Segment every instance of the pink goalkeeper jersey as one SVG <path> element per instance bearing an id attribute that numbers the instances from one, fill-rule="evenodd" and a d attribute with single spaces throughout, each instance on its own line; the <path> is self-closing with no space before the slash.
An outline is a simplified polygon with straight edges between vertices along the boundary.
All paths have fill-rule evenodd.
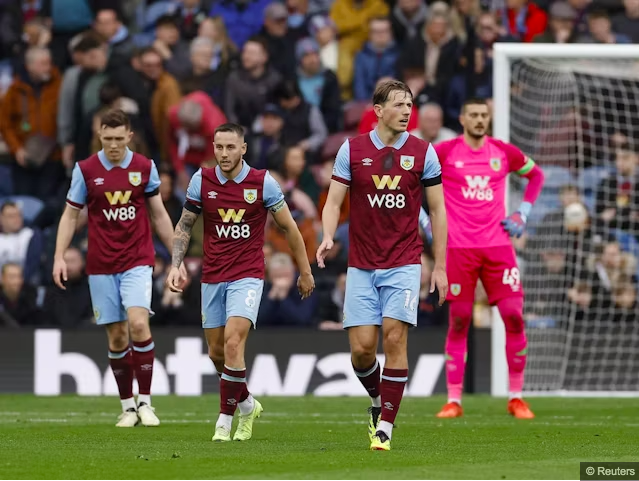
<path id="1" fill-rule="evenodd" d="M 511 171 L 522 175 L 531 170 L 535 164 L 513 145 L 488 137 L 480 149 L 474 150 L 465 143 L 463 135 L 454 139 L 437 144 L 435 148 L 440 161 L 448 224 L 448 248 L 494 247 L 512 244 L 509 236 L 500 223 L 507 215 L 505 199 L 507 177 Z"/>

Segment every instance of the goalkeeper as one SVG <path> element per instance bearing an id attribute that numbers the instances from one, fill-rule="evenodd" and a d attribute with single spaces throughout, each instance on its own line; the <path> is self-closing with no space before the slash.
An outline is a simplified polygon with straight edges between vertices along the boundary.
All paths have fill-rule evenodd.
<path id="1" fill-rule="evenodd" d="M 544 178 L 542 170 L 516 147 L 487 136 L 486 131 L 490 124 L 490 112 L 485 100 L 473 99 L 465 102 L 460 118 L 464 136 L 435 145 L 441 167 L 449 231 L 447 258 L 447 270 L 450 286 L 447 298 L 450 304 L 446 352 L 448 402 L 438 414 L 440 418 L 462 417 L 461 399 L 465 367 L 468 329 L 472 320 L 475 287 L 479 277 L 486 290 L 490 305 L 496 305 L 505 324 L 506 334 L 506 352 L 509 374 L 509 392 L 508 412 L 516 418 L 531 419 L 534 415 L 522 398 L 522 394 L 527 348 L 523 317 L 523 293 L 519 271 L 510 236 L 520 237 L 523 233 L 527 217 L 543 186 Z M 506 218 L 505 192 L 508 175 L 512 172 L 527 178 L 528 182 L 519 210 Z"/>

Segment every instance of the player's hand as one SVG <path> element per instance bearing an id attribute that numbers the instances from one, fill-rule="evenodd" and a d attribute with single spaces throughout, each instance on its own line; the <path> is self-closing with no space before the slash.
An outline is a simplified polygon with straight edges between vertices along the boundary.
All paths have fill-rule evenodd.
<path id="1" fill-rule="evenodd" d="M 520 212 L 516 212 L 511 215 L 505 219 L 501 221 L 501 225 L 503 226 L 505 231 L 509 233 L 510 236 L 518 238 L 522 235 L 525 229 L 526 222 L 525 219 Z"/>
<path id="2" fill-rule="evenodd" d="M 66 262 L 62 259 L 57 259 L 54 261 L 53 272 L 53 278 L 55 285 L 64 290 L 66 290 L 64 283 L 68 280 L 67 275 L 67 267 Z"/>
<path id="3" fill-rule="evenodd" d="M 183 261 L 179 267 L 180 279 L 181 283 L 180 284 L 181 289 L 182 287 L 183 289 L 186 284 L 188 279 L 188 273 L 185 265 Z"/>
<path id="4" fill-rule="evenodd" d="M 170 291 L 179 293 L 183 292 L 183 286 L 185 282 L 186 278 L 182 273 L 180 269 L 184 266 L 182 264 L 179 269 L 173 266 L 171 268 L 165 282 Z"/>
<path id="5" fill-rule="evenodd" d="M 445 269 L 438 266 L 435 266 L 431 275 L 431 283 L 429 292 L 433 293 L 437 288 L 439 296 L 438 305 L 441 306 L 445 302 L 448 290 L 448 284 L 447 275 Z"/>
<path id="6" fill-rule="evenodd" d="M 316 254 L 316 258 L 319 268 L 325 268 L 325 263 L 324 261 L 328 253 L 333 247 L 334 243 L 332 239 L 324 239 L 318 249 Z"/>
<path id="7" fill-rule="evenodd" d="M 312 274 L 308 273 L 309 274 L 303 274 L 299 276 L 297 283 L 298 289 L 302 299 L 308 298 L 312 293 L 315 287 L 315 282 Z"/>

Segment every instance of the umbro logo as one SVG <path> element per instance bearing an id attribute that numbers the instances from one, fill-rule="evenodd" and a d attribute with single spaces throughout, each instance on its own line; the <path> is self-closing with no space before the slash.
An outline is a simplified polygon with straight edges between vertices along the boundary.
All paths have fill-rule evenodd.
<path id="1" fill-rule="evenodd" d="M 371 166 L 373 161 L 373 160 L 369 158 L 366 158 L 362 160 L 362 164 L 365 166 Z"/>
<path id="2" fill-rule="evenodd" d="M 104 184 L 104 178 L 95 178 L 94 181 L 95 185 L 100 186 Z"/>
<path id="3" fill-rule="evenodd" d="M 217 192 L 213 191 L 209 191 L 211 192 L 208 192 L 208 198 L 211 199 L 215 199 L 217 196 Z"/>

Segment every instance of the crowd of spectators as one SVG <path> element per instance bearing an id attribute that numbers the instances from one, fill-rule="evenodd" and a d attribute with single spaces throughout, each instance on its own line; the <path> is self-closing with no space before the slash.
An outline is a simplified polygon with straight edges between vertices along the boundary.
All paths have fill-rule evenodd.
<path id="1" fill-rule="evenodd" d="M 280 183 L 301 230 L 313 265 L 334 156 L 344 139 L 374 128 L 376 120 L 369 100 L 377 83 L 390 77 L 404 80 L 414 93 L 415 106 L 409 127 L 412 133 L 431 143 L 449 139 L 459 134 L 458 114 L 463 100 L 470 96 L 492 98 L 492 50 L 494 42 L 577 42 L 618 43 L 639 42 L 639 0 L 555 0 L 458 0 L 444 1 L 401 0 L 0 0 L 0 197 L 3 201 L 0 213 L 0 326 L 53 325 L 71 327 L 90 325 L 93 321 L 86 277 L 83 270 L 86 247 L 86 212 L 81 217 L 72 247 L 66 254 L 69 271 L 69 289 L 61 292 L 52 286 L 50 275 L 56 231 L 74 163 L 100 150 L 96 121 L 104 110 L 116 106 L 130 114 L 135 134 L 130 147 L 156 160 L 162 180 L 161 196 L 173 221 L 177 223 L 189 178 L 201 166 L 213 166 L 212 135 L 217 125 L 230 120 L 245 127 L 249 147 L 246 160 L 252 167 L 268 169 Z M 282 233 L 270 222 L 266 229 L 267 276 L 259 319 L 262 326 L 292 326 L 340 329 L 347 255 L 349 205 L 344 203 L 337 238 L 325 270 L 315 269 L 317 290 L 311 299 L 301 304 L 295 290 L 295 266 Z M 163 287 L 170 255 L 157 241 L 153 299 L 154 325 L 199 325 L 199 264 L 202 252 L 202 223 L 195 229 L 187 263 L 192 275 L 184 294 L 173 294 Z M 637 263 L 620 259 L 607 244 L 590 266 L 603 279 L 601 285 L 628 305 L 631 296 L 619 276 L 608 271 L 622 264 L 627 272 Z M 636 189 L 630 186 L 627 217 L 617 198 L 597 198 L 597 217 L 622 229 L 633 229 L 637 221 Z M 419 325 L 446 324 L 446 309 L 437 309 L 427 289 L 433 262 L 425 239 L 419 311 Z M 618 155 L 617 164 L 632 165 L 632 172 L 611 173 L 605 192 L 615 192 L 634 182 L 637 157 L 634 148 Z M 577 285 L 563 294 L 575 303 L 583 289 Z M 543 254 L 552 260 L 552 249 Z"/>

